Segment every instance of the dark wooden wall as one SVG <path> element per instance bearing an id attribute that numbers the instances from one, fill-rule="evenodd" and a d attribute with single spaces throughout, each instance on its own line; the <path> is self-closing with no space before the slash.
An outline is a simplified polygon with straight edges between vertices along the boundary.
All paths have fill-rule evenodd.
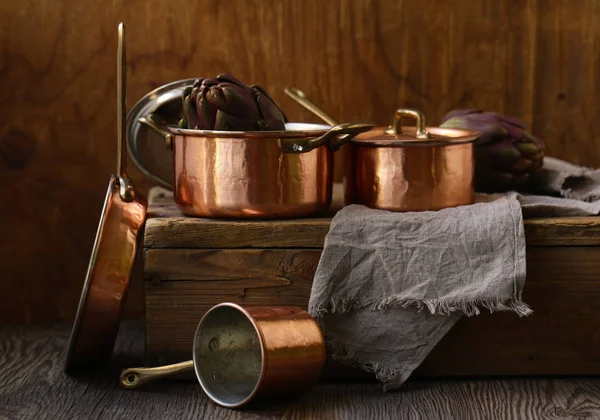
<path id="1" fill-rule="evenodd" d="M 600 167 L 600 0 L 253 0 L 144 1 L 4 0 L 0 3 L 0 226 L 0 322 L 32 322 L 72 319 L 76 307 L 109 177 L 116 164 L 115 93 L 116 28 L 119 21 L 126 22 L 128 53 L 128 103 L 130 107 L 150 89 L 173 80 L 229 72 L 247 82 L 262 84 L 294 120 L 318 121 L 283 94 L 284 85 L 300 87 L 337 120 L 370 119 L 385 125 L 398 105 L 421 108 L 434 125 L 447 110 L 459 107 L 478 107 L 517 115 L 531 125 L 533 132 L 547 140 L 549 154 L 583 164 Z M 138 278 L 130 304 L 130 314 L 139 314 L 142 305 Z M 135 170 L 132 178 L 143 191 L 151 185 Z"/>

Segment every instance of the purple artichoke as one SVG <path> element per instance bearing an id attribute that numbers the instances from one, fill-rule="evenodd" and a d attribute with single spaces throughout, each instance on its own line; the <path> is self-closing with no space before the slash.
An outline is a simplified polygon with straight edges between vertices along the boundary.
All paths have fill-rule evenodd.
<path id="1" fill-rule="evenodd" d="M 442 127 L 466 129 L 482 132 L 481 137 L 475 142 L 475 187 L 477 191 L 489 193 L 506 191 L 524 187 L 531 175 L 542 167 L 545 148 L 543 141 L 528 132 L 524 123 L 513 117 L 480 110 L 455 110 L 446 114 L 442 119 Z"/>
<path id="2" fill-rule="evenodd" d="M 255 85 L 247 86 L 231 75 L 221 74 L 214 78 L 199 78 L 190 86 L 185 89 L 182 95 L 184 114 L 179 124 L 181 128 L 206 130 L 239 131 L 262 131 L 285 130 L 286 117 L 284 113 L 261 87 Z"/>

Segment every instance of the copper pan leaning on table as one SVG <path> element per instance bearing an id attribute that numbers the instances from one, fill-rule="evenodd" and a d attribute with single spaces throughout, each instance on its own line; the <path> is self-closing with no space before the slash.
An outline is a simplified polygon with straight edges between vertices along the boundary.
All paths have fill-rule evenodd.
<path id="1" fill-rule="evenodd" d="M 243 306 L 226 302 L 212 307 L 202 318 L 195 332 L 193 350 L 193 360 L 172 365 L 153 368 L 130 368 L 123 371 L 120 378 L 121 386 L 130 389 L 135 389 L 151 381 L 194 370 L 202 388 L 212 401 L 224 407 L 235 408 L 244 406 L 256 397 L 295 394 L 308 389 L 317 383 L 321 375 L 325 360 L 325 347 L 323 335 L 315 320 L 305 311 L 297 307 L 261 306 Z"/>
<path id="2" fill-rule="evenodd" d="M 182 129 L 172 125 L 165 125 L 158 114 L 150 114 L 137 119 L 140 123 L 151 128 L 163 136 L 167 147 L 173 150 L 174 177 L 173 182 L 174 198 L 179 208 L 187 215 L 206 217 L 239 218 L 283 218 L 313 215 L 326 210 L 331 202 L 333 182 L 333 153 L 355 136 L 374 127 L 371 123 L 349 123 L 331 126 L 317 124 L 287 123 L 285 131 L 260 131 L 242 132 Z"/>
<path id="3" fill-rule="evenodd" d="M 127 152 L 125 142 L 126 78 L 125 29 L 122 22 L 118 28 L 117 82 L 118 158 L 118 172 L 111 176 L 106 197 L 77 311 L 70 338 L 64 363 L 64 372 L 74 374 L 95 368 L 110 359 L 116 338 L 122 313 L 130 282 L 130 278 L 138 246 L 138 242 L 146 218 L 147 201 L 135 188 L 126 172 Z"/>

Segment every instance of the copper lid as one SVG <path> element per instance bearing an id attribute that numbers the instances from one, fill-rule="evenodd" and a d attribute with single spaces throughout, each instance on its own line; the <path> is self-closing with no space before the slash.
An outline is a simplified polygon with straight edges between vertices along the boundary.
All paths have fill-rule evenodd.
<path id="1" fill-rule="evenodd" d="M 425 127 L 425 118 L 422 112 L 410 109 L 398 109 L 394 115 L 394 119 L 390 127 L 377 127 L 370 131 L 357 136 L 351 140 L 354 144 L 365 146 L 390 147 L 441 146 L 474 142 L 481 134 L 475 131 L 451 128 L 435 127 Z M 402 117 L 408 117 L 416 119 L 416 127 L 402 127 Z"/>

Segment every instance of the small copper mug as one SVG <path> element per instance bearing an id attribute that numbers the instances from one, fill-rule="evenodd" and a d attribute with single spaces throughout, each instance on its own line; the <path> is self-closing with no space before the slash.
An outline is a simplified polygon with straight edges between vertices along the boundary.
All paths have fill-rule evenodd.
<path id="1" fill-rule="evenodd" d="M 257 397 L 295 394 L 308 389 L 317 383 L 321 375 L 325 360 L 325 346 L 322 333 L 315 320 L 305 311 L 297 307 L 285 307 L 269 306 L 245 307 L 232 303 L 221 303 L 211 308 L 203 317 L 196 330 L 193 349 L 193 360 L 172 365 L 154 368 L 131 368 L 123 371 L 120 380 L 123 387 L 133 389 L 154 380 L 194 370 L 203 390 L 212 401 L 224 407 L 233 408 L 241 407 Z"/>

